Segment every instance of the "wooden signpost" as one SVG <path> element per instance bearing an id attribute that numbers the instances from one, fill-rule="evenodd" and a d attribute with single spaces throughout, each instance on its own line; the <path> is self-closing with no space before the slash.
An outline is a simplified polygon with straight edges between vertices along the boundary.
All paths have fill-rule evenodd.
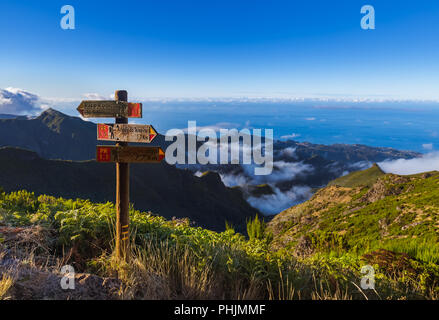
<path id="1" fill-rule="evenodd" d="M 82 101 L 76 110 L 85 118 L 116 118 L 115 124 L 97 124 L 97 140 L 116 141 L 116 146 L 97 146 L 96 151 L 96 160 L 99 162 L 116 162 L 116 168 L 116 254 L 118 259 L 128 260 L 129 244 L 129 163 L 159 163 L 164 159 L 165 155 L 164 151 L 159 147 L 140 147 L 128 146 L 128 142 L 149 143 L 157 136 L 157 133 L 151 125 L 132 125 L 128 124 L 128 118 L 142 118 L 142 103 L 131 103 L 127 102 L 127 91 L 123 90 L 119 90 L 115 92 L 115 101 Z"/>

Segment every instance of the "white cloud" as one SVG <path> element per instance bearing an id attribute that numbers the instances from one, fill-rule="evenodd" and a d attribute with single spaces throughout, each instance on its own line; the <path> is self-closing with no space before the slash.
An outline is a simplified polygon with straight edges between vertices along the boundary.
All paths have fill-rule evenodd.
<path id="1" fill-rule="evenodd" d="M 289 147 L 282 149 L 280 152 L 280 154 L 285 156 L 292 157 L 296 157 L 295 153 L 296 149 L 295 147 Z"/>
<path id="2" fill-rule="evenodd" d="M 6 88 L 4 89 L 0 89 L 0 113 L 6 114 L 27 115 L 32 115 L 37 113 L 43 109 L 41 105 L 41 101 L 39 96 L 37 95 L 18 88 Z"/>
<path id="3" fill-rule="evenodd" d="M 289 135 L 285 135 L 281 136 L 281 139 L 293 139 L 301 136 L 299 135 L 301 134 L 293 133 Z"/>
<path id="4" fill-rule="evenodd" d="M 384 172 L 404 175 L 413 174 L 431 171 L 435 170 L 439 171 L 439 152 L 433 152 L 423 155 L 422 157 L 411 159 L 404 159 L 390 160 L 378 163 Z"/>
<path id="5" fill-rule="evenodd" d="M 206 126 L 197 126 L 196 128 L 197 132 L 202 130 L 205 129 L 211 129 L 215 131 L 219 132 L 220 129 L 235 129 L 239 127 L 239 124 L 235 123 L 227 122 L 220 122 L 215 124 Z M 182 131 L 186 133 L 188 132 L 188 128 L 183 128 Z"/>
<path id="6" fill-rule="evenodd" d="M 244 186 L 248 184 L 249 183 L 249 179 L 245 176 L 244 175 L 224 174 L 220 174 L 222 181 L 227 187 Z"/>
<path id="7" fill-rule="evenodd" d="M 250 185 L 269 184 L 275 193 L 271 195 L 264 195 L 260 197 L 254 197 L 250 196 L 247 200 L 252 206 L 258 209 L 263 213 L 268 215 L 275 214 L 298 203 L 305 201 L 312 195 L 312 188 L 305 186 L 295 186 L 291 189 L 286 191 L 282 191 L 274 185 L 283 181 L 290 181 L 301 175 L 307 175 L 313 172 L 314 168 L 310 165 L 299 162 L 273 161 L 273 172 L 269 175 L 264 175 L 258 176 L 254 175 L 254 164 L 248 165 L 240 165 L 244 172 L 236 173 L 221 173 L 220 175 L 224 184 L 229 187 L 240 186 L 245 189 Z M 295 155 L 295 148 L 289 147 L 281 151 L 282 154 L 293 156 Z M 201 174 L 197 171 L 196 175 Z M 247 150 L 251 151 L 251 147 Z"/>
<path id="8" fill-rule="evenodd" d="M 431 143 L 425 143 L 427 144 L 422 144 L 422 147 L 427 150 L 433 150 L 433 144 Z"/>
<path id="9" fill-rule="evenodd" d="M 244 171 L 244 175 L 248 177 L 252 184 L 257 184 L 271 182 L 276 183 L 282 181 L 287 181 L 293 179 L 297 176 L 302 175 L 306 175 L 312 173 L 314 169 L 311 165 L 300 162 L 289 162 L 281 160 L 268 163 L 273 166 L 273 172 L 268 175 L 255 175 L 254 170 L 257 165 L 253 163 L 249 164 L 241 164 L 241 167 Z M 247 155 L 251 157 L 253 150 L 256 145 L 251 146 L 243 144 L 234 143 L 230 143 L 226 146 L 218 145 L 218 157 L 221 152 L 228 152 L 229 156 L 234 149 L 243 155 Z M 280 151 L 280 154 L 295 158 L 295 148 L 289 147 Z M 270 155 L 267 149 L 265 152 L 266 156 Z M 266 148 L 268 143 L 273 143 L 269 141 L 264 144 Z M 236 181 L 236 178 L 232 179 Z"/>
<path id="10" fill-rule="evenodd" d="M 81 96 L 86 100 L 109 100 L 109 97 L 106 97 L 97 93 L 86 93 Z M 114 100 L 114 95 L 113 98 Z"/>
<path id="11" fill-rule="evenodd" d="M 300 162 L 275 161 L 273 165 L 274 168 L 272 174 L 264 178 L 265 182 L 273 182 L 288 181 L 296 178 L 296 176 L 301 175 L 310 174 L 315 169 L 311 165 Z"/>
<path id="12" fill-rule="evenodd" d="M 305 120 L 310 121 L 314 121 L 317 119 L 314 117 L 307 117 L 309 118 L 305 118 Z"/>
<path id="13" fill-rule="evenodd" d="M 294 186 L 289 190 L 285 192 L 280 191 L 278 188 L 272 187 L 274 191 L 274 194 L 268 195 L 264 195 L 260 197 L 251 197 L 247 199 L 250 204 L 261 212 L 266 215 L 271 215 L 276 214 L 301 202 L 308 200 L 312 195 L 312 188 L 305 186 Z"/>
<path id="14" fill-rule="evenodd" d="M 360 162 L 351 163 L 353 164 L 348 164 L 349 169 L 351 169 L 351 171 L 364 170 L 370 168 L 373 164 L 372 162 L 368 161 L 358 161 Z"/>

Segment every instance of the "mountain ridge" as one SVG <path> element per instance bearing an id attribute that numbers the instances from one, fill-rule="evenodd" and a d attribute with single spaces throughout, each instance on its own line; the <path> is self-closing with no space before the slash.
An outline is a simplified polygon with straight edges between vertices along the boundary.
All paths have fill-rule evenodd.
<path id="1" fill-rule="evenodd" d="M 266 176 L 254 176 L 242 165 L 237 164 L 219 165 L 210 164 L 206 165 L 189 165 L 177 164 L 176 167 L 183 170 L 188 169 L 193 175 L 200 172 L 211 171 L 219 173 L 222 180 L 228 187 L 239 186 L 244 198 L 266 214 L 275 214 L 295 203 L 307 200 L 315 190 L 325 185 L 330 181 L 346 173 L 385 159 L 406 159 L 420 156 L 414 152 L 405 152 L 389 148 L 378 148 L 359 145 L 338 145 L 328 146 L 292 141 L 274 141 L 273 160 L 273 174 Z M 112 145 L 112 142 L 96 140 L 96 123 L 83 120 L 79 117 L 72 117 L 53 109 L 47 109 L 38 116 L 31 119 L 16 118 L 12 119 L 0 119 L 0 146 L 13 146 L 35 151 L 43 158 L 79 161 L 95 159 L 96 145 Z M 159 134 L 149 146 L 160 146 L 164 151 L 171 142 L 166 140 L 164 136 Z M 265 190 L 255 186 L 267 184 Z M 261 201 L 271 201 L 262 205 Z M 197 141 L 198 146 L 202 143 Z"/>
<path id="2" fill-rule="evenodd" d="M 378 164 L 374 163 L 370 168 L 363 170 L 355 171 L 343 176 L 329 182 L 327 186 L 331 186 L 334 185 L 342 187 L 372 186 L 375 181 L 386 173 L 380 168 Z"/>

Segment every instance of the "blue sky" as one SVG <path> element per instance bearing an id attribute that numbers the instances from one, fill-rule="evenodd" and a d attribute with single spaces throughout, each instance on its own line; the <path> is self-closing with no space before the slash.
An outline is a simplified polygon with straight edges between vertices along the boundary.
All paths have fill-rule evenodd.
<path id="1" fill-rule="evenodd" d="M 3 0 L 0 6 L 0 33 L 1 37 L 0 64 L 0 88 L 15 87 L 35 93 L 43 97 L 80 99 L 85 93 L 95 93 L 107 97 L 117 88 L 128 89 L 131 97 L 169 97 L 174 98 L 201 97 L 368 97 L 402 99 L 428 99 L 439 100 L 439 2 L 430 0 L 404 1 L 387 0 L 373 1 L 366 0 L 248 1 L 131 1 L 17 1 Z M 60 26 L 60 8 L 66 4 L 74 5 L 76 17 L 76 30 L 62 30 Z M 366 4 L 374 5 L 376 13 L 376 30 L 364 30 L 360 29 L 361 7 Z"/>

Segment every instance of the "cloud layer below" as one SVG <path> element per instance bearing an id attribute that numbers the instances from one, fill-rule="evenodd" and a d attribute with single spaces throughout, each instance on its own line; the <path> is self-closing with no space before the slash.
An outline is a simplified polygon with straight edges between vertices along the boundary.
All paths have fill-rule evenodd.
<path id="1" fill-rule="evenodd" d="M 278 188 L 274 188 L 274 194 L 268 195 L 264 195 L 260 197 L 249 197 L 247 200 L 252 206 L 260 210 L 263 214 L 267 215 L 271 215 L 276 214 L 280 212 L 297 204 L 307 200 L 312 196 L 312 188 L 305 186 L 293 186 L 289 191 L 285 192 L 280 191 Z"/>
<path id="2" fill-rule="evenodd" d="M 426 154 L 419 158 L 410 159 L 408 160 L 404 159 L 400 159 L 391 161 L 386 161 L 378 163 L 382 170 L 388 173 L 400 174 L 403 175 L 414 174 L 436 170 L 439 171 L 439 152 L 433 152 Z"/>
<path id="3" fill-rule="evenodd" d="M 253 174 L 253 165 L 242 166 L 244 172 L 240 174 L 220 174 L 222 180 L 225 185 L 229 187 L 238 186 L 245 187 L 248 185 L 256 186 L 262 184 L 268 184 L 275 193 L 258 197 L 250 196 L 247 200 L 252 206 L 258 209 L 264 214 L 269 215 L 276 214 L 294 205 L 307 200 L 312 196 L 312 190 L 310 187 L 301 185 L 293 186 L 290 190 L 282 191 L 275 184 L 289 181 L 300 175 L 308 175 L 315 169 L 310 165 L 299 162 L 273 161 L 274 168 L 272 174 L 265 176 L 257 176 Z M 289 153 L 294 154 L 294 150 L 290 148 Z"/>

